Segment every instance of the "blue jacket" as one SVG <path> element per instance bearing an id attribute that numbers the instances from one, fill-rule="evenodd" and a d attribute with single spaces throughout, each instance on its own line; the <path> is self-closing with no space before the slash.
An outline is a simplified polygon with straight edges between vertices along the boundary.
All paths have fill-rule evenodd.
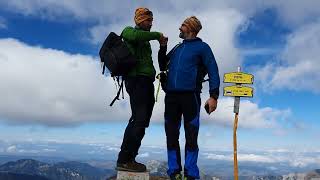
<path id="1" fill-rule="evenodd" d="M 208 74 L 209 78 L 209 87 L 210 96 L 216 99 L 218 98 L 219 94 L 220 79 L 217 64 L 211 49 L 208 44 L 204 42 L 199 38 L 189 40 L 185 40 L 174 48 L 165 56 L 167 47 L 161 47 L 159 51 L 158 58 L 161 72 L 167 68 L 168 74 L 166 86 L 166 91 L 169 92 L 189 92 L 187 91 L 196 92 L 201 92 L 202 86 L 202 82 L 205 75 Z M 168 64 L 167 67 L 164 66 Z"/>

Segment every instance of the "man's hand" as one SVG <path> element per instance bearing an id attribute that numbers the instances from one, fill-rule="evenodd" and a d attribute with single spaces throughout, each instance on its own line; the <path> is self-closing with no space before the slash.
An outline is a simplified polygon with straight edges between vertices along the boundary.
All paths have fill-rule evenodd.
<path id="1" fill-rule="evenodd" d="M 209 114 L 214 111 L 216 110 L 217 106 L 217 100 L 211 97 L 206 101 L 205 105 L 208 105 L 209 109 L 208 107 L 208 112 Z"/>
<path id="2" fill-rule="evenodd" d="M 161 33 L 160 39 L 159 40 L 160 46 L 166 46 L 168 41 L 168 37 L 165 36 Z"/>

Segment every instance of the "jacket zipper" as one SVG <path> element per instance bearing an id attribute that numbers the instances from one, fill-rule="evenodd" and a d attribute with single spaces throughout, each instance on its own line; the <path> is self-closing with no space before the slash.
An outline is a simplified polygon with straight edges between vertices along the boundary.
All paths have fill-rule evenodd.
<path id="1" fill-rule="evenodd" d="M 180 64 L 180 62 L 181 56 L 185 48 L 185 44 L 183 44 L 183 48 L 179 55 L 178 64 L 177 71 L 176 69 L 175 83 L 175 89 L 177 86 L 177 76 Z"/>

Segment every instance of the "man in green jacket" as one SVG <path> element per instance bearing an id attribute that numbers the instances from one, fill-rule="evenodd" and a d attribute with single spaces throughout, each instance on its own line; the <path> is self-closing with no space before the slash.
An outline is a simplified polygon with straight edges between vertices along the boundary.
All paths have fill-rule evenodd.
<path id="1" fill-rule="evenodd" d="M 155 79 L 155 74 L 156 74 L 151 55 L 152 53 L 151 47 L 149 41 L 152 40 L 158 40 L 160 44 L 167 44 L 167 37 L 163 36 L 163 34 L 159 32 L 149 32 L 152 26 L 153 16 L 152 12 L 146 8 L 139 8 L 136 9 L 134 18 L 136 25 L 135 27 L 126 27 L 122 32 L 122 36 L 129 49 L 137 59 L 138 61 L 137 65 L 129 72 L 127 77 L 125 77 L 125 86 L 130 98 L 130 102 L 132 115 L 124 133 L 123 141 L 121 147 L 121 151 L 119 152 L 116 169 L 126 171 L 141 172 L 146 171 L 146 167 L 144 164 L 136 162 L 135 158 L 141 145 L 141 142 L 145 134 L 145 130 L 149 125 L 155 101 L 154 94 L 154 87 L 153 83 Z"/>

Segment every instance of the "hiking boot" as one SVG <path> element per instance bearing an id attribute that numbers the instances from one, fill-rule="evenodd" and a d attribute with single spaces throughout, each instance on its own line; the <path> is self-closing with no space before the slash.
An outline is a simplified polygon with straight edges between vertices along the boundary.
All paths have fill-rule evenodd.
<path id="1" fill-rule="evenodd" d="M 144 164 L 136 162 L 137 161 L 129 161 L 131 162 L 123 163 L 117 163 L 117 165 L 116 170 L 121 171 L 137 172 L 145 172 L 146 170 L 146 166 Z"/>

